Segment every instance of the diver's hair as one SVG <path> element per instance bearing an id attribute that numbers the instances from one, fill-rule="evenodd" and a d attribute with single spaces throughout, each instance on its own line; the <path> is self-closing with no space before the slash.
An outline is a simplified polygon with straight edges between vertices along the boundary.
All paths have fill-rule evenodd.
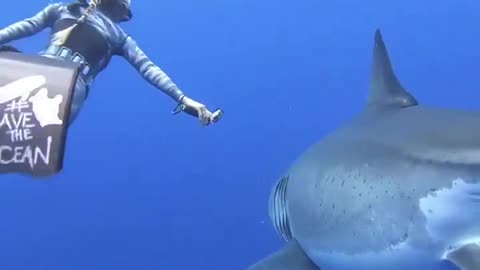
<path id="1" fill-rule="evenodd" d="M 79 8 L 88 8 L 89 6 L 88 1 L 86 0 L 76 0 L 76 1 L 66 6 L 70 12 L 75 12 L 79 10 Z M 114 5 L 115 5 L 118 0 L 102 0 L 97 7 L 101 10 L 106 11 L 108 11 Z M 122 20 L 121 18 L 121 22 L 129 21 L 133 16 L 130 9 L 129 9 Z"/>
<path id="2" fill-rule="evenodd" d="M 84 12 L 81 17 L 77 19 L 77 23 L 83 23 L 87 16 L 89 16 L 97 7 L 103 1 L 99 0 L 91 0 L 87 8 Z"/>
<path id="3" fill-rule="evenodd" d="M 101 0 L 91 0 L 87 7 L 80 17 L 76 20 L 75 24 L 55 33 L 54 34 L 51 42 L 53 45 L 62 46 L 67 40 L 71 33 L 78 25 L 83 23 L 88 16 L 96 9 L 99 4 Z"/>

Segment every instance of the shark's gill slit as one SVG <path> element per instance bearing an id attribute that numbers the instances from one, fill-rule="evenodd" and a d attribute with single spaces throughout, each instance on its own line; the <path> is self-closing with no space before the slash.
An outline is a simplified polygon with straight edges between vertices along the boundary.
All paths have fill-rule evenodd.
<path id="1" fill-rule="evenodd" d="M 269 207 L 269 214 L 275 229 L 285 241 L 289 241 L 292 237 L 292 233 L 291 233 L 288 215 L 286 197 L 286 193 L 289 177 L 285 176 L 278 181 L 275 186 L 270 198 Z"/>

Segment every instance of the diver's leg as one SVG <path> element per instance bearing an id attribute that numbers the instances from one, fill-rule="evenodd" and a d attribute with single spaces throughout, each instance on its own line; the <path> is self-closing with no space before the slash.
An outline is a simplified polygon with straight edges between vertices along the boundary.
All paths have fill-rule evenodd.
<path id="1" fill-rule="evenodd" d="M 81 109 L 86 98 L 87 91 L 88 89 L 83 79 L 79 78 L 78 78 L 74 88 L 73 95 L 72 93 L 71 107 L 69 119 L 69 126 L 72 124 L 77 117 Z"/>

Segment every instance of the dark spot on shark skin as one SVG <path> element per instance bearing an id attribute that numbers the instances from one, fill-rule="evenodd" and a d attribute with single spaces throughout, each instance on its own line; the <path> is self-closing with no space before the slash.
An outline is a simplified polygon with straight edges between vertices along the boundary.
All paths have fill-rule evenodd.
<path id="1" fill-rule="evenodd" d="M 361 197 L 362 197 L 362 193 L 359 193 L 358 196 Z"/>
<path id="2" fill-rule="evenodd" d="M 414 217 L 412 214 L 409 218 L 409 222 L 413 222 L 414 221 Z"/>
<path id="3" fill-rule="evenodd" d="M 345 184 L 345 180 L 343 180 L 341 184 L 341 185 L 343 188 Z"/>
<path id="4" fill-rule="evenodd" d="M 428 212 L 429 214 L 433 214 L 433 210 L 432 209 L 428 209 Z"/>

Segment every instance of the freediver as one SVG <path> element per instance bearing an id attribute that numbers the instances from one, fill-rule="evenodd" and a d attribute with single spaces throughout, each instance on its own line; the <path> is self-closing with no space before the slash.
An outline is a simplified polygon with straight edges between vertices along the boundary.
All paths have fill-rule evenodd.
<path id="1" fill-rule="evenodd" d="M 7 43 L 34 35 L 47 28 L 51 29 L 49 44 L 45 50 L 41 51 L 38 55 L 68 61 L 79 62 L 82 67 L 75 86 L 72 101 L 70 119 L 70 124 L 75 120 L 87 96 L 92 83 L 96 76 L 108 66 L 112 56 L 122 56 L 141 74 L 144 79 L 168 95 L 188 112 L 193 111 L 203 125 L 210 124 L 215 116 L 201 103 L 185 95 L 166 73 L 152 62 L 137 44 L 135 40 L 122 29 L 119 24 L 132 19 L 131 0 L 85 0 L 78 0 L 69 4 L 57 3 L 50 4 L 34 16 L 12 24 L 5 28 L 0 30 L 0 44 L 9 50 L 17 50 Z"/>

